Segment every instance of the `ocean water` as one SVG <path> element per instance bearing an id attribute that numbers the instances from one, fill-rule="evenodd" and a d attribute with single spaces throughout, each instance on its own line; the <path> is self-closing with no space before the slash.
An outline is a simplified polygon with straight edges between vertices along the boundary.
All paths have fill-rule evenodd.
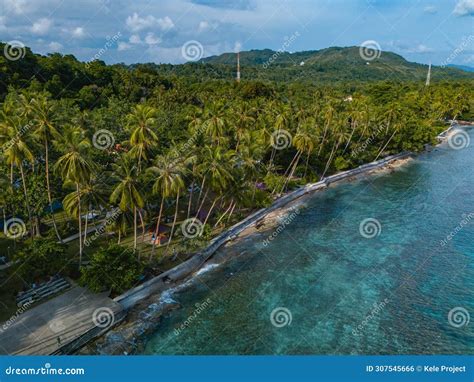
<path id="1" fill-rule="evenodd" d="M 265 240 L 273 231 L 255 236 L 228 249 L 230 260 L 199 274 L 184 287 L 172 292 L 172 298 L 182 306 L 165 317 L 156 331 L 148 340 L 144 354 L 474 354 L 474 167 L 474 129 L 467 130 L 472 144 L 456 151 L 445 144 L 429 153 L 422 154 L 409 164 L 395 171 L 335 186 L 310 198 L 305 208 L 288 220 L 265 246 Z"/>

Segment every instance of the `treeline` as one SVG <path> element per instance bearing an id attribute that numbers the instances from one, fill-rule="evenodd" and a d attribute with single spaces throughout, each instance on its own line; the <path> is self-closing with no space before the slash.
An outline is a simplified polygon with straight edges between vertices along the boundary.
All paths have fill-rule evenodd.
<path id="1" fill-rule="evenodd" d="M 281 83 L 217 81 L 200 82 L 176 76 L 162 77 L 143 67 L 130 70 L 97 62 L 86 65 L 78 62 L 71 56 L 30 57 L 29 51 L 20 62 L 21 73 L 8 79 L 8 89 L 1 105 L 0 120 L 0 180 L 1 194 L 0 205 L 4 218 L 21 217 L 26 223 L 27 232 L 32 241 L 49 235 L 60 241 L 69 230 L 54 219 L 53 206 L 59 202 L 76 224 L 74 231 L 80 233 L 78 259 L 80 263 L 88 238 L 89 214 L 95 211 L 120 211 L 107 227 L 119 243 L 127 236 L 133 237 L 131 248 L 139 252 L 146 232 L 153 232 L 155 239 L 167 227 L 166 255 L 174 240 L 183 235 L 178 226 L 183 220 L 195 218 L 205 235 L 221 229 L 255 208 L 267 205 L 278 195 L 297 185 L 315 181 L 338 171 L 348 169 L 403 150 L 421 151 L 426 143 L 435 143 L 435 137 L 444 127 L 447 119 L 471 116 L 473 99 L 472 82 L 448 82 L 427 87 L 423 84 L 383 82 L 337 86 L 310 86 L 299 83 Z M 35 65 L 40 65 L 43 71 L 30 81 L 26 78 L 35 71 Z M 156 242 L 146 258 L 154 260 Z"/>

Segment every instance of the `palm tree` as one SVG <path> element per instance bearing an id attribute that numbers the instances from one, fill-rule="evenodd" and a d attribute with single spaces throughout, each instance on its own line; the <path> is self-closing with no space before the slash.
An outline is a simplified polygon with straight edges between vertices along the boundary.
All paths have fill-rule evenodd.
<path id="1" fill-rule="evenodd" d="M 47 98 L 44 94 L 41 94 L 27 102 L 25 97 L 23 99 L 23 103 L 30 112 L 35 123 L 35 135 L 42 144 L 43 144 L 45 152 L 45 174 L 49 208 L 55 233 L 58 239 L 62 242 L 56 223 L 52 207 L 52 199 L 50 183 L 49 168 L 49 143 L 58 136 L 58 132 L 54 124 L 54 108 L 53 104 L 49 102 Z"/>
<path id="2" fill-rule="evenodd" d="M 140 191 L 140 187 L 139 172 L 137 167 L 133 162 L 130 156 L 124 155 L 117 164 L 114 165 L 114 171 L 113 180 L 117 183 L 110 196 L 110 201 L 113 203 L 117 203 L 122 212 L 129 210 L 133 211 L 134 242 L 133 247 L 135 252 L 137 248 L 137 209 L 143 208 L 144 204 L 144 199 Z"/>
<path id="3" fill-rule="evenodd" d="M 81 186 L 88 183 L 93 172 L 94 166 L 90 159 L 88 151 L 90 147 L 90 142 L 85 136 L 83 131 L 76 127 L 69 127 L 64 130 L 60 139 L 55 142 L 58 150 L 64 154 L 57 160 L 54 168 L 65 182 L 70 182 L 74 183 L 76 187 L 77 209 L 77 213 L 79 232 L 79 268 L 82 264 L 82 256 L 83 250 L 81 212 Z"/>
<path id="4" fill-rule="evenodd" d="M 254 122 L 255 124 L 255 119 L 253 115 L 255 111 L 255 109 L 248 106 L 248 104 L 239 104 L 237 108 L 233 112 L 233 120 L 232 118 L 233 125 L 232 125 L 235 131 L 235 135 L 237 139 L 235 150 L 239 150 L 240 142 L 250 134 L 251 127 Z"/>
<path id="5" fill-rule="evenodd" d="M 206 135 L 210 137 L 214 142 L 221 143 L 226 129 L 228 124 L 227 117 L 225 114 L 225 104 L 222 102 L 217 102 L 212 104 L 205 110 L 204 115 L 204 120 L 203 125 Z"/>
<path id="6" fill-rule="evenodd" d="M 205 225 L 222 193 L 226 190 L 228 185 L 233 181 L 231 170 L 234 166 L 235 160 L 235 152 L 231 150 L 227 150 L 218 145 L 214 147 L 206 146 L 203 151 L 203 161 L 201 165 L 201 170 L 204 175 L 204 179 L 209 179 L 209 184 L 208 188 L 212 189 L 217 195 L 214 199 L 203 223 Z M 198 216 L 206 198 L 204 197 L 198 210 L 196 217 Z"/>
<path id="7" fill-rule="evenodd" d="M 30 233 L 33 237 L 34 233 L 32 215 L 27 189 L 23 166 L 24 162 L 34 163 L 34 157 L 28 137 L 24 130 L 28 125 L 24 117 L 17 115 L 13 115 L 14 111 L 13 105 L 8 102 L 6 102 L 1 113 L 1 120 L 0 125 L 1 135 L 1 139 L 4 144 L 4 154 L 7 164 L 10 168 L 10 181 L 13 186 L 13 174 L 15 166 L 19 169 L 22 181 L 24 197 L 31 229 Z"/>
<path id="8" fill-rule="evenodd" d="M 333 121 L 336 110 L 335 109 L 331 102 L 329 101 L 325 107 L 324 110 L 324 130 L 322 140 L 317 155 L 319 156 L 324 145 L 326 141 L 327 132 L 329 128 Z"/>
<path id="9" fill-rule="evenodd" d="M 155 230 L 152 251 L 150 255 L 150 261 L 154 254 L 157 240 L 159 234 L 159 230 L 164 203 L 165 199 L 175 195 L 177 196 L 175 218 L 174 217 L 173 230 L 178 210 L 178 205 L 179 193 L 184 187 L 184 182 L 182 176 L 185 172 L 185 168 L 183 164 L 172 157 L 164 155 L 160 155 L 155 158 L 154 165 L 147 169 L 147 173 L 154 178 L 152 190 L 154 194 L 161 195 L 161 199 L 160 208 Z M 171 241 L 171 237 L 170 235 L 169 241 Z"/>
<path id="10" fill-rule="evenodd" d="M 156 123 L 157 115 L 157 111 L 155 108 L 145 105 L 139 104 L 134 107 L 131 113 L 127 115 L 127 125 L 131 133 L 129 140 L 129 143 L 131 147 L 130 155 L 138 160 L 138 171 L 141 172 L 141 160 L 147 160 L 152 150 L 156 145 L 158 141 L 158 137 L 153 129 Z"/>
<path id="11" fill-rule="evenodd" d="M 103 183 L 99 181 L 98 177 L 91 177 L 90 181 L 83 185 L 81 189 L 81 201 L 85 208 L 85 213 L 84 238 L 84 243 L 88 242 L 87 241 L 88 221 L 89 212 L 94 210 L 94 206 L 95 208 L 104 209 L 107 205 L 107 192 L 106 188 Z"/>
<path id="12" fill-rule="evenodd" d="M 296 169 L 300 159 L 303 153 L 307 153 L 308 157 L 314 149 L 314 143 L 312 137 L 306 131 L 313 121 L 312 119 L 302 123 L 302 129 L 297 133 L 293 139 L 293 144 L 297 150 L 295 155 L 292 161 L 286 170 L 285 175 L 288 173 L 288 176 L 285 181 L 282 188 L 281 192 L 284 190 L 289 181 L 292 177 Z"/>

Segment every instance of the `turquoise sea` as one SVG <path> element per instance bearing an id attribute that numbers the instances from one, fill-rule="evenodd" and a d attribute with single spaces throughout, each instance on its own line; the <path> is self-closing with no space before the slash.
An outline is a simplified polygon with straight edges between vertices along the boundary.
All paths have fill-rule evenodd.
<path id="1" fill-rule="evenodd" d="M 304 208 L 285 224 L 266 246 L 264 241 L 272 231 L 254 236 L 224 251 L 229 252 L 230 260 L 196 276 L 186 286 L 175 291 L 169 296 L 182 306 L 167 315 L 147 343 L 144 354 L 474 354 L 474 183 L 474 129 L 467 130 L 472 144 L 456 151 L 446 144 L 418 157 L 409 164 L 397 170 L 334 186 L 311 197 Z"/>

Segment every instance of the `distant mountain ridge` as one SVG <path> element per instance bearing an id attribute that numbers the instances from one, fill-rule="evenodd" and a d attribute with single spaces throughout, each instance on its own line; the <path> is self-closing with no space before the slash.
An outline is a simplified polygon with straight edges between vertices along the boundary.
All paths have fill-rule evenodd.
<path id="1" fill-rule="evenodd" d="M 451 64 L 446 66 L 449 66 L 447 67 L 458 69 L 469 72 L 474 72 L 474 67 L 469 66 L 465 65 L 459 65 Z"/>
<path id="2" fill-rule="evenodd" d="M 401 80 L 425 80 L 428 69 L 428 65 L 410 62 L 396 53 L 385 51 L 378 52 L 374 50 L 370 51 L 366 60 L 360 53 L 360 47 L 333 47 L 324 49 L 291 53 L 282 51 L 278 52 L 268 49 L 244 51 L 240 52 L 240 59 L 242 78 L 256 77 L 276 80 L 280 79 L 287 80 L 299 78 L 306 80 L 324 81 L 341 80 L 382 80 L 386 79 Z M 473 75 L 457 68 L 432 66 L 432 80 L 474 78 Z M 231 67 L 235 72 L 236 58 L 236 53 L 225 53 L 220 55 L 203 58 L 198 62 L 218 67 Z"/>

